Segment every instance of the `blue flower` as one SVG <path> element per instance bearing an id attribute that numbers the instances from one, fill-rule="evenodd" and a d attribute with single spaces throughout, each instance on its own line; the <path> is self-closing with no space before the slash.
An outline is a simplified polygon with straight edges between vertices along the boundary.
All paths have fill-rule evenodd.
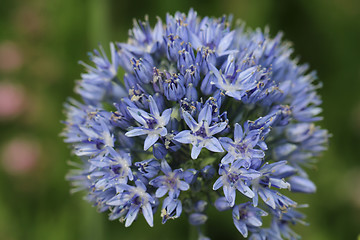
<path id="1" fill-rule="evenodd" d="M 189 217 L 189 223 L 197 227 L 199 239 L 208 240 L 202 228 L 208 217 L 207 210 L 213 206 L 219 211 L 232 211 L 235 226 L 243 236 L 252 239 L 293 239 L 298 237 L 291 229 L 292 224 L 303 223 L 304 216 L 294 208 L 301 206 L 287 196 L 289 192 L 311 193 L 316 191 L 316 186 L 309 178 L 306 169 L 326 148 L 330 133 L 316 125 L 321 118 L 321 99 L 316 91 L 322 84 L 315 85 L 316 74 L 292 58 L 293 49 L 282 41 L 282 33 L 271 37 L 267 30 L 247 30 L 244 24 L 232 25 L 232 17 L 199 17 L 192 8 L 187 14 L 176 12 L 173 16 L 168 13 L 164 22 L 159 17 L 152 28 L 147 17 L 144 21 L 136 20 L 126 43 L 111 43 L 108 56 L 102 47 L 89 53 L 91 64 L 79 62 L 86 68 L 75 88 L 80 100 L 69 99 L 65 105 L 66 118 L 62 135 L 78 159 L 67 177 L 73 187 L 72 192 L 87 191 L 86 200 L 102 211 L 110 211 L 109 220 L 118 219 L 128 227 L 141 213 L 152 227 L 153 215 L 159 208 L 162 221 L 179 218 L 184 210 Z M 268 213 L 271 226 L 262 227 L 262 219 Z"/>
<path id="2" fill-rule="evenodd" d="M 176 199 L 179 197 L 180 191 L 185 191 L 189 189 L 189 184 L 184 181 L 183 181 L 179 179 L 183 179 L 183 170 L 181 169 L 175 169 L 173 172 L 169 165 L 166 161 L 162 161 L 161 164 L 161 171 L 166 175 L 159 176 L 149 182 L 150 185 L 157 187 L 155 194 L 156 197 L 159 198 L 163 196 L 168 192 L 168 195 L 174 199 Z"/>
<path id="3" fill-rule="evenodd" d="M 269 187 L 273 187 L 279 189 L 290 189 L 290 184 L 283 179 L 282 176 L 284 173 L 282 170 L 279 174 L 279 169 L 284 166 L 288 162 L 284 161 L 274 163 L 270 164 L 266 163 L 258 170 L 262 175 L 252 180 L 252 189 L 255 194 L 253 198 L 253 202 L 254 206 L 258 206 L 258 196 L 260 196 L 265 203 L 269 206 L 274 209 L 279 208 L 282 210 L 286 210 L 287 208 L 292 207 L 297 205 L 297 203 Z M 293 173 L 292 168 L 286 170 Z"/>
<path id="4" fill-rule="evenodd" d="M 134 108 L 127 108 L 132 117 L 138 122 L 144 126 L 140 127 L 137 127 L 129 131 L 124 135 L 131 137 L 143 135 L 147 135 L 144 144 L 144 150 L 148 149 L 158 140 L 160 136 L 164 136 L 167 134 L 167 130 L 165 126 L 168 124 L 172 110 L 173 109 L 167 109 L 163 112 L 161 117 L 157 105 L 153 98 L 149 95 L 150 114 L 140 109 Z"/>
<path id="5" fill-rule="evenodd" d="M 134 164 L 137 168 L 138 166 L 138 171 L 145 177 L 149 179 L 150 179 L 156 176 L 158 173 L 160 169 L 160 164 L 154 159 L 148 159 L 150 160 L 146 160 L 139 162 L 135 162 Z"/>
<path id="6" fill-rule="evenodd" d="M 184 77 L 181 75 L 173 74 L 169 74 L 167 72 L 166 76 L 166 79 L 165 79 L 163 84 L 164 94 L 169 101 L 177 101 L 183 98 L 186 93 L 186 90 L 184 84 Z"/>
<path id="7" fill-rule="evenodd" d="M 152 204 L 155 204 L 155 201 L 152 196 L 145 191 L 147 190 L 145 186 L 140 180 L 135 181 L 136 187 L 122 184 L 123 192 L 109 200 L 108 200 L 107 204 L 111 206 L 118 206 L 122 209 L 126 209 L 125 224 L 126 227 L 130 226 L 135 219 L 136 219 L 139 212 L 141 210 L 146 220 L 151 227 L 153 226 L 153 217 Z"/>
<path id="8" fill-rule="evenodd" d="M 248 235 L 248 228 L 254 227 L 257 228 L 261 226 L 262 226 L 262 222 L 261 217 L 269 215 L 266 212 L 259 208 L 253 207 L 250 202 L 249 202 L 237 205 L 234 206 L 232 213 L 234 223 L 239 232 L 245 237 L 249 236 Z"/>
<path id="9" fill-rule="evenodd" d="M 240 191 L 241 193 L 250 198 L 252 198 L 255 196 L 253 192 L 249 187 L 249 183 L 252 179 L 257 178 L 262 174 L 252 169 L 247 169 L 243 168 L 243 161 L 235 161 L 232 165 L 226 164 L 221 164 L 220 166 L 219 173 L 220 177 L 216 181 L 213 186 L 213 189 L 216 190 L 223 186 L 223 191 L 226 198 L 228 202 L 231 207 L 235 205 L 236 190 Z"/>
<path id="10" fill-rule="evenodd" d="M 246 93 L 248 91 L 256 87 L 258 83 L 257 79 L 261 78 L 261 71 L 255 66 L 244 69 L 238 68 L 240 67 L 236 65 L 235 60 L 233 55 L 229 55 L 227 62 L 227 66 L 225 68 L 224 74 L 221 73 L 214 65 L 210 64 L 210 69 L 215 75 L 218 81 L 210 83 L 213 84 L 219 89 L 223 91 L 227 95 L 236 99 L 237 100 L 241 100 Z"/>
<path id="11" fill-rule="evenodd" d="M 163 225 L 167 220 L 172 219 L 174 219 L 179 218 L 182 212 L 182 204 L 180 200 L 169 197 L 171 196 L 168 197 L 164 199 L 162 208 L 161 213 L 162 221 Z"/>
<path id="12" fill-rule="evenodd" d="M 228 153 L 221 161 L 224 164 L 231 163 L 235 160 L 245 160 L 246 162 L 247 168 L 249 168 L 253 159 L 262 159 L 265 155 L 264 151 L 258 149 L 253 148 L 258 144 L 260 137 L 260 130 L 254 130 L 248 131 L 248 124 L 245 124 L 245 133 L 241 126 L 236 122 L 234 133 L 234 141 L 229 138 L 225 137 L 220 139 L 221 144 Z"/>
<path id="13" fill-rule="evenodd" d="M 177 134 L 173 139 L 181 143 L 187 144 L 191 143 L 193 147 L 191 153 L 192 159 L 196 159 L 199 155 L 202 148 L 204 147 L 211 151 L 216 152 L 224 152 L 219 141 L 217 138 L 213 137 L 213 135 L 222 131 L 227 126 L 226 122 L 219 123 L 211 126 L 212 119 L 212 115 L 211 108 L 207 103 L 200 112 L 198 118 L 198 123 L 193 118 L 188 112 L 184 111 L 183 113 L 184 119 L 187 125 L 191 130 L 185 130 Z"/>

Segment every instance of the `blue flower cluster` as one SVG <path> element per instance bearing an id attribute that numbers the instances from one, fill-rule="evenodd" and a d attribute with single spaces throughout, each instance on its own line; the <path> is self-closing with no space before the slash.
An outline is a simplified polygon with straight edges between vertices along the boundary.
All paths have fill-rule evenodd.
<path id="1" fill-rule="evenodd" d="M 183 214 L 188 215 L 190 223 L 199 229 L 199 239 L 208 239 L 201 230 L 208 217 L 206 213 L 207 208 L 213 206 L 220 211 L 231 210 L 234 224 L 243 237 L 251 239 L 294 239 L 298 236 L 289 227 L 296 223 L 303 223 L 304 216 L 296 210 L 301 206 L 287 196 L 285 192 L 313 193 L 317 188 L 309 179 L 305 170 L 326 147 L 329 133 L 318 126 L 321 100 L 315 90 L 321 86 L 314 83 L 316 75 L 291 57 L 293 51 L 288 43 L 281 40 L 281 33 L 271 38 L 266 30 L 246 30 L 243 23 L 232 26 L 231 18 L 198 18 L 196 11 L 191 10 L 186 14 L 177 12 L 174 16 L 167 15 L 165 24 L 159 19 L 153 29 L 147 20 L 135 22 L 127 43 L 110 43 L 111 59 L 107 56 L 101 47 L 90 54 L 91 65 L 81 62 L 87 68 L 75 89 L 82 101 L 70 99 L 65 106 L 67 117 L 63 134 L 64 138 L 80 161 L 67 177 L 74 187 L 73 191 L 85 190 L 89 201 L 101 211 L 109 211 L 110 220 L 118 219 L 128 227 L 142 214 L 151 227 L 156 211 L 164 222 L 178 218 Z M 265 217 L 271 219 L 268 226 L 262 225 Z M 119 76 L 120 68 L 126 71 L 123 76 Z"/>

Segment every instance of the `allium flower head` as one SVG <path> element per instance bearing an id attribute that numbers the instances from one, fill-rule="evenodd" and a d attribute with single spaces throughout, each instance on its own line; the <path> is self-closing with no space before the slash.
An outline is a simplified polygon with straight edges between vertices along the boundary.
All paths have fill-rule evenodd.
<path id="1" fill-rule="evenodd" d="M 208 219 L 206 209 L 214 207 L 220 211 L 232 211 L 233 221 L 242 236 L 251 239 L 292 239 L 297 236 L 289 226 L 303 222 L 304 216 L 295 210 L 301 206 L 287 196 L 287 192 L 313 193 L 317 188 L 309 179 L 305 169 L 326 149 L 329 134 L 318 126 L 321 100 L 315 90 L 320 86 L 315 84 L 316 74 L 292 58 L 292 50 L 286 41 L 282 41 L 281 33 L 272 38 L 266 30 L 246 30 L 244 24 L 233 24 L 230 17 L 213 18 L 209 17 L 201 18 L 191 9 L 187 14 L 177 12 L 174 16 L 168 14 L 164 23 L 159 17 L 155 26 L 151 27 L 148 20 L 135 22 L 130 32 L 128 43 L 110 43 L 110 55 L 101 47 L 89 54 L 91 64 L 80 62 L 86 69 L 75 89 L 82 101 L 70 100 L 65 105 L 67 117 L 62 135 L 80 161 L 67 177 L 74 187 L 74 191 L 85 190 L 89 201 L 101 211 L 110 211 L 109 219 L 118 219 L 129 226 L 142 214 L 151 227 L 155 216 L 161 216 L 162 224 L 185 215 L 189 217 L 189 223 L 197 227 L 200 239 L 209 239 L 201 229 Z M 120 68 L 126 72 L 122 77 L 119 73 Z M 262 222 L 272 222 L 268 226 Z M 263 221 L 264 217 L 272 220 Z"/>

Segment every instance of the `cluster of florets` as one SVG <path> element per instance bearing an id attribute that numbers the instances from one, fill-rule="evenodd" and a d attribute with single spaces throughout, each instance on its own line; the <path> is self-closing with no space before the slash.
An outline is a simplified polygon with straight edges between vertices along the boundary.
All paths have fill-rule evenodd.
<path id="1" fill-rule="evenodd" d="M 314 124 L 319 118 L 321 100 L 316 93 L 315 74 L 291 58 L 292 50 L 287 42 L 281 42 L 281 33 L 272 38 L 266 32 L 245 30 L 243 23 L 231 28 L 231 18 L 199 18 L 194 10 L 190 10 L 188 14 L 177 13 L 173 16 L 167 15 L 165 24 L 159 19 L 153 29 L 147 20 L 135 22 L 127 43 L 110 43 L 111 59 L 107 57 L 102 48 L 89 54 L 93 66 L 82 63 L 87 69 L 75 88 L 83 101 L 70 100 L 66 107 L 67 118 L 63 135 L 81 161 L 68 177 L 77 190 L 87 190 L 87 199 L 102 211 L 110 211 L 109 218 L 124 221 L 126 226 L 130 226 L 137 217 L 142 214 L 150 226 L 153 226 L 153 216 L 157 211 L 163 222 L 178 218 L 183 214 L 188 215 L 190 224 L 199 226 L 207 221 L 206 209 L 212 205 L 220 211 L 231 210 L 235 226 L 243 236 L 252 239 L 293 239 L 297 236 L 289 227 L 305 217 L 296 211 L 297 203 L 284 195 L 287 191 L 311 193 L 316 189 L 304 170 L 325 148 L 329 134 Z M 271 219 L 269 226 L 263 226 L 262 221 L 267 217 Z M 125 75 L 118 76 L 120 67 L 125 71 Z M 209 239 L 200 231 L 200 239 Z"/>

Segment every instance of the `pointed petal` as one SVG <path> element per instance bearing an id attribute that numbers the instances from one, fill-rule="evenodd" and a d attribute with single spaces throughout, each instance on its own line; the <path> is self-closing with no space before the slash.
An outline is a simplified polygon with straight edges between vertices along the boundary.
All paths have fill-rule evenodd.
<path id="1" fill-rule="evenodd" d="M 214 137 L 212 137 L 212 138 L 206 141 L 205 147 L 209 150 L 213 152 L 222 152 L 224 151 L 218 139 Z"/>
<path id="2" fill-rule="evenodd" d="M 190 130 L 185 130 L 181 132 L 176 135 L 173 139 L 178 142 L 186 144 L 188 144 L 192 142 L 191 137 Z"/>
<path id="3" fill-rule="evenodd" d="M 149 99 L 150 113 L 154 115 L 155 116 L 159 116 L 160 114 L 156 103 L 152 96 L 150 94 Z"/>
<path id="4" fill-rule="evenodd" d="M 225 83 L 225 81 L 222 75 L 216 67 L 210 63 L 209 64 L 210 71 L 212 71 L 216 77 L 218 81 L 216 84 L 217 87 L 220 88 L 221 88 L 221 85 L 224 81 Z"/>
<path id="5" fill-rule="evenodd" d="M 145 218 L 150 227 L 153 227 L 153 214 L 152 210 L 151 205 L 148 201 L 148 203 L 144 204 L 143 208 L 142 206 L 142 211 Z"/>
<path id="6" fill-rule="evenodd" d="M 218 190 L 222 185 L 223 187 L 223 184 L 222 177 L 219 177 L 216 181 L 213 186 L 213 190 Z"/>
<path id="7" fill-rule="evenodd" d="M 202 148 L 204 148 L 200 145 L 193 145 L 191 153 L 191 158 L 193 159 L 197 159 L 197 157 L 198 157 L 200 153 Z"/>
<path id="8" fill-rule="evenodd" d="M 246 238 L 248 234 L 248 230 L 246 225 L 243 221 L 239 220 L 241 221 L 237 220 L 234 220 L 234 223 L 239 232 Z"/>
<path id="9" fill-rule="evenodd" d="M 184 111 L 183 113 L 183 117 L 188 127 L 192 130 L 196 129 L 198 125 L 198 124 L 188 112 Z"/>
<path id="10" fill-rule="evenodd" d="M 163 160 L 161 163 L 161 170 L 162 170 L 164 174 L 169 175 L 172 171 L 171 167 L 169 165 L 166 160 Z"/>
<path id="11" fill-rule="evenodd" d="M 273 196 L 272 193 L 268 190 L 261 189 L 259 192 L 259 194 L 262 199 L 266 204 L 274 209 L 276 209 L 275 201 Z"/>
<path id="12" fill-rule="evenodd" d="M 258 188 L 253 186 L 252 189 L 255 195 L 254 194 L 253 201 L 253 206 L 256 207 L 257 207 L 258 203 Z"/>
<path id="13" fill-rule="evenodd" d="M 220 53 L 221 53 L 228 49 L 234 38 L 235 32 L 236 31 L 232 31 L 228 33 L 222 38 L 221 39 L 218 45 L 217 52 Z"/>
<path id="14" fill-rule="evenodd" d="M 137 206 L 132 205 L 129 210 L 126 216 L 126 218 L 125 227 L 129 227 L 136 218 L 139 211 L 140 207 L 136 205 Z"/>
<path id="15" fill-rule="evenodd" d="M 135 128 L 125 133 L 125 136 L 130 137 L 138 136 L 147 134 L 145 130 L 141 128 Z"/>
<path id="16" fill-rule="evenodd" d="M 139 180 L 136 180 L 135 182 L 136 186 L 144 190 L 146 190 L 146 185 L 145 187 L 144 183 Z"/>
<path id="17" fill-rule="evenodd" d="M 237 100 L 240 101 L 243 95 L 244 95 L 244 91 L 238 91 L 234 90 L 232 91 L 226 91 L 225 94 L 231 97 L 232 97 Z"/>
<path id="18" fill-rule="evenodd" d="M 206 121 L 208 124 L 209 125 L 211 124 L 212 116 L 212 109 L 210 105 L 209 104 L 205 104 L 205 105 L 202 110 L 201 110 L 199 114 L 198 119 L 199 124 L 201 124 L 202 121 Z"/>
<path id="19" fill-rule="evenodd" d="M 236 142 L 240 142 L 243 137 L 243 131 L 241 125 L 240 126 L 237 122 L 235 125 L 234 136 L 235 143 Z"/>
<path id="20" fill-rule="evenodd" d="M 234 206 L 235 202 L 236 193 L 235 189 L 229 186 L 224 186 L 223 188 L 225 197 L 229 203 L 229 204 L 231 207 Z"/>
<path id="21" fill-rule="evenodd" d="M 236 159 L 229 153 L 227 154 L 222 158 L 221 163 L 225 164 L 234 163 L 232 162 Z"/>
<path id="22" fill-rule="evenodd" d="M 162 114 L 162 119 L 164 127 L 166 125 L 167 125 L 170 119 L 172 113 L 172 109 L 171 108 L 169 109 L 164 110 Z"/>
<path id="23" fill-rule="evenodd" d="M 252 225 L 253 226 L 258 227 L 262 226 L 262 223 L 260 219 L 254 216 L 249 216 L 251 217 L 248 217 L 247 221 L 248 225 Z"/>
<path id="24" fill-rule="evenodd" d="M 157 198 L 161 198 L 162 197 L 168 192 L 168 188 L 164 186 L 159 187 L 156 191 L 155 194 L 155 195 Z"/>
<path id="25" fill-rule="evenodd" d="M 188 32 L 191 34 L 189 34 L 191 45 L 195 48 L 193 49 L 198 49 L 202 47 L 202 45 L 201 41 L 196 34 L 195 35 L 192 31 Z"/>
<path id="26" fill-rule="evenodd" d="M 145 119 L 143 118 L 150 118 L 149 114 L 144 111 L 140 109 L 128 107 L 128 110 L 131 116 L 138 122 L 143 125 L 147 124 L 146 123 Z"/>
<path id="27" fill-rule="evenodd" d="M 180 200 L 179 200 L 177 204 L 176 211 L 176 217 L 180 217 L 180 216 L 182 212 L 182 204 Z"/>
<path id="28" fill-rule="evenodd" d="M 210 135 L 213 135 L 222 131 L 226 128 L 227 124 L 227 122 L 220 122 L 222 123 L 218 123 L 214 125 L 209 128 Z"/>
<path id="29" fill-rule="evenodd" d="M 244 141 L 246 144 L 252 147 L 256 146 L 257 142 L 258 143 L 260 136 L 260 131 L 256 130 L 252 130 L 254 131 L 250 131 L 245 138 Z"/>
<path id="30" fill-rule="evenodd" d="M 225 150 L 229 151 L 231 145 L 230 144 L 234 143 L 230 138 L 226 137 L 220 137 L 219 140 L 221 144 Z"/>
<path id="31" fill-rule="evenodd" d="M 269 181 L 272 187 L 273 186 L 277 188 L 283 189 L 287 188 L 290 189 L 290 184 L 283 179 L 271 178 L 270 177 Z"/>
<path id="32" fill-rule="evenodd" d="M 145 151 L 149 149 L 159 138 L 159 135 L 157 134 L 149 134 L 146 138 L 144 144 L 144 149 Z"/>
<path id="33" fill-rule="evenodd" d="M 99 138 L 99 134 L 98 134 L 95 132 L 90 128 L 80 126 L 79 128 L 83 131 L 81 132 L 84 132 L 88 137 L 96 139 L 97 138 Z"/>
<path id="34" fill-rule="evenodd" d="M 255 195 L 252 190 L 241 181 L 238 181 L 237 188 L 241 193 L 250 198 L 253 198 Z"/>
<path id="35" fill-rule="evenodd" d="M 264 158 L 265 156 L 265 155 L 264 151 L 257 149 L 252 149 L 251 152 L 251 158 Z"/>

